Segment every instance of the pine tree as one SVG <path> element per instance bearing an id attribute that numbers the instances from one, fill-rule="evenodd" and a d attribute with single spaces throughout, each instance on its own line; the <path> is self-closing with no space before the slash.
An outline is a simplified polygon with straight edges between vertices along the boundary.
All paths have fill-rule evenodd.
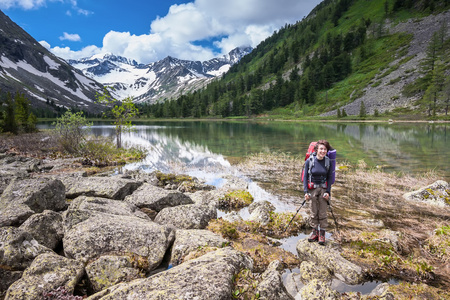
<path id="1" fill-rule="evenodd" d="M 347 114 L 344 108 L 343 107 L 342 111 L 341 115 L 342 113 L 342 117 L 347 117 Z"/>
<path id="2" fill-rule="evenodd" d="M 360 111 L 359 116 L 361 118 L 365 118 L 366 116 L 366 110 L 365 106 L 364 101 L 361 101 L 360 107 Z"/>
<path id="3" fill-rule="evenodd" d="M 14 100 L 11 94 L 8 92 L 6 100 L 6 107 L 4 113 L 3 131 L 6 132 L 10 132 L 14 134 L 18 134 L 18 128 L 15 115 L 15 105 Z"/>

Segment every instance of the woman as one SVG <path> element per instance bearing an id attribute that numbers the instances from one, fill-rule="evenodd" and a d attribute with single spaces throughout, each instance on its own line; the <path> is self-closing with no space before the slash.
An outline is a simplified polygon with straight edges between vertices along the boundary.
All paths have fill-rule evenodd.
<path id="1" fill-rule="evenodd" d="M 327 215 L 328 202 L 331 194 L 331 183 L 332 185 L 330 166 L 330 160 L 326 155 L 332 149 L 329 143 L 325 140 L 319 140 L 314 147 L 314 151 L 315 151 L 305 163 L 304 174 L 304 184 L 305 200 L 311 200 L 310 210 L 311 212 L 311 224 L 313 228 L 313 231 L 308 239 L 309 242 L 318 241 L 320 245 L 325 245 L 325 232 L 328 226 Z"/>

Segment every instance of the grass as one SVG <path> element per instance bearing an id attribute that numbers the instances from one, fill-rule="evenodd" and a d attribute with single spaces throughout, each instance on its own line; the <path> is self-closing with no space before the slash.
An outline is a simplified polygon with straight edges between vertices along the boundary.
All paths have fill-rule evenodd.
<path id="1" fill-rule="evenodd" d="M 219 199 L 219 207 L 223 209 L 237 209 L 245 207 L 250 205 L 253 201 L 253 197 L 248 191 L 244 190 L 236 190 L 228 193 Z"/>
<path id="2" fill-rule="evenodd" d="M 0 134 L 0 150 L 16 153 L 18 155 L 35 157 L 41 159 L 49 157 L 52 158 L 78 158 L 80 163 L 87 167 L 101 167 L 121 165 L 125 164 L 126 162 L 140 160 L 147 154 L 143 149 L 134 147 L 122 148 L 118 149 L 112 141 L 106 138 L 101 138 L 89 137 L 81 146 L 80 144 L 76 153 L 67 153 L 60 144 L 56 135 L 50 130 L 43 130 L 34 133 L 14 135 L 10 134 Z"/>

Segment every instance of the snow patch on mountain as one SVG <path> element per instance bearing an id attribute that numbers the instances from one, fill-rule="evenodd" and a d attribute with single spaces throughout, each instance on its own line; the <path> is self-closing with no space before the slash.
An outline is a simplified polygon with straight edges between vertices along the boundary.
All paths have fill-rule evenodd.
<path id="1" fill-rule="evenodd" d="M 229 54 L 203 62 L 197 61 L 182 60 L 168 56 L 162 60 L 145 65 L 137 63 L 136 61 L 109 53 L 102 55 L 97 55 L 79 60 L 69 60 L 68 63 L 74 67 L 82 71 L 85 76 L 92 78 L 106 86 L 113 87 L 112 95 L 116 98 L 121 100 L 127 97 L 132 97 L 137 102 L 146 102 L 153 103 L 161 99 L 166 99 L 178 96 L 182 94 L 202 87 L 211 79 L 222 75 L 229 70 L 232 65 L 236 63 L 245 55 L 252 51 L 252 47 L 243 47 L 232 50 Z"/>

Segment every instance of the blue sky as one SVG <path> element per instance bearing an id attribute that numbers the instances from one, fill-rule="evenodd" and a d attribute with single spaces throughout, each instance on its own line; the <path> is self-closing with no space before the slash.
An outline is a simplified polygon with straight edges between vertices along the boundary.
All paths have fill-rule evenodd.
<path id="1" fill-rule="evenodd" d="M 169 0 L 131 0 L 127 1 L 107 0 L 0 0 L 0 9 L 9 17 L 43 45 L 58 56 L 67 59 L 78 59 L 108 52 L 134 59 L 141 63 L 148 63 L 159 60 L 169 55 L 182 59 L 197 60 L 206 60 L 226 53 L 238 46 L 256 46 L 275 31 L 286 24 L 292 24 L 306 16 L 321 1 L 317 0 L 197 0 L 193 1 Z"/>

